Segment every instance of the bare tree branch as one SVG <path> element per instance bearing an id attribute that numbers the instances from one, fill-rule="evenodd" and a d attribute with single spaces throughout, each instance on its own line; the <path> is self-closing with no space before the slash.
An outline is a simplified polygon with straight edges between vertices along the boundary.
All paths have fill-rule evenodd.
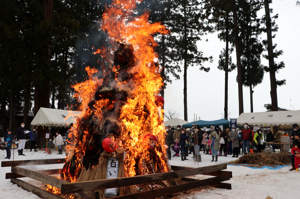
<path id="1" fill-rule="evenodd" d="M 180 115 L 177 111 L 172 109 L 169 109 L 165 111 L 164 116 L 169 120 L 179 117 L 180 117 Z"/>

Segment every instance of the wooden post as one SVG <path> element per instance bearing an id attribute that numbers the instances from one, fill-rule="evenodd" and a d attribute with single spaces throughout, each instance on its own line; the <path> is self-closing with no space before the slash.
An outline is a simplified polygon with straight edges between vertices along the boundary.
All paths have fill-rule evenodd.
<path id="1" fill-rule="evenodd" d="M 27 169 L 19 167 L 12 167 L 12 172 L 17 174 L 31 178 L 44 183 L 49 184 L 58 188 L 61 189 L 62 182 L 63 183 L 67 183 L 67 182 L 51 176 L 41 173 Z"/>
<path id="2" fill-rule="evenodd" d="M 223 169 L 227 169 L 227 164 L 221 164 L 219 165 L 211 166 L 195 168 L 164 173 L 159 173 L 155 174 L 145 175 L 130 177 L 112 179 L 98 180 L 94 181 L 90 181 L 71 183 L 63 183 L 61 186 L 61 193 L 64 194 L 80 192 L 96 190 L 109 188 L 127 186 L 141 184 L 149 183 L 158 181 L 171 179 L 189 176 L 200 174 L 216 172 Z"/>
<path id="3" fill-rule="evenodd" d="M 216 185 L 220 184 L 220 182 L 227 180 L 229 180 L 229 178 L 225 178 L 213 177 L 215 178 L 211 178 L 203 180 L 197 180 L 184 184 L 177 185 L 169 187 L 159 189 L 148 191 L 132 194 L 124 196 L 113 197 L 112 199 L 133 199 L 131 198 L 138 199 L 151 199 L 157 197 L 159 197 L 165 195 L 171 195 L 175 193 L 186 191 L 191 189 L 200 187 L 212 185 Z M 224 187 L 227 185 L 223 185 Z"/>
<path id="4" fill-rule="evenodd" d="M 13 179 L 15 178 L 11 179 L 11 182 L 15 184 L 16 184 L 22 188 L 39 196 L 42 198 L 53 199 L 63 199 L 62 197 L 58 196 L 46 191 L 41 189 L 26 182 L 18 179 Z"/>
<path id="5" fill-rule="evenodd" d="M 58 164 L 63 163 L 65 162 L 65 158 L 60 158 L 56 159 L 43 159 L 31 160 L 27 160 L 11 161 L 2 161 L 1 163 L 1 167 L 19 166 L 24 165 L 35 165 L 52 164 Z"/>

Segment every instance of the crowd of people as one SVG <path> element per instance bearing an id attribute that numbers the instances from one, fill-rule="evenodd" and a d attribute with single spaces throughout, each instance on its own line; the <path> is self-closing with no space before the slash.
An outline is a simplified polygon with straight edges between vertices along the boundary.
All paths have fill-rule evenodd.
<path id="1" fill-rule="evenodd" d="M 182 128 L 179 124 L 175 129 L 167 125 L 166 130 L 167 134 L 165 140 L 167 147 L 167 154 L 169 161 L 171 158 L 171 149 L 176 153 L 172 156 L 174 157 L 179 156 L 179 152 L 182 161 L 187 160 L 188 154 L 193 154 L 193 159 L 198 162 L 201 161 L 200 150 L 204 154 L 208 154 L 212 155 L 212 161 L 218 162 L 218 156 L 223 156 L 232 155 L 233 158 L 237 158 L 240 154 L 255 153 L 259 153 L 264 151 L 266 147 L 274 152 L 277 146 L 265 143 L 280 142 L 282 136 L 290 136 L 281 129 L 276 132 L 275 137 L 270 128 L 266 130 L 254 128 L 245 123 L 242 128 L 237 128 L 233 127 L 230 131 L 229 127 L 224 130 L 217 126 L 212 126 L 208 129 L 201 129 L 194 125 L 190 128 Z M 297 123 L 293 125 L 294 132 L 290 135 L 292 140 L 299 140 L 298 133 L 299 129 Z M 298 149 L 296 150 L 292 150 L 292 154 L 298 154 Z M 295 155 L 292 155 L 293 163 Z M 299 163 L 300 161 L 300 152 L 299 154 Z"/>
<path id="2" fill-rule="evenodd" d="M 22 122 L 19 128 L 18 128 L 16 133 L 13 137 L 12 131 L 8 128 L 4 136 L 4 142 L 6 151 L 6 155 L 5 159 L 10 159 L 11 157 L 11 148 L 12 148 L 14 144 L 16 144 L 18 151 L 18 155 L 21 156 L 25 156 L 24 152 L 25 146 L 27 141 L 29 141 L 30 153 L 33 149 L 36 153 L 38 148 L 37 145 L 38 137 L 38 133 L 36 129 L 34 128 L 30 131 L 26 130 L 24 122 L 23 124 Z M 58 150 L 58 154 L 62 154 L 62 149 L 65 142 L 63 138 L 59 132 L 56 132 L 56 134 L 57 135 L 53 136 L 53 139 L 49 139 L 48 143 L 48 147 L 47 148 L 51 155 L 51 149 L 57 146 Z"/>

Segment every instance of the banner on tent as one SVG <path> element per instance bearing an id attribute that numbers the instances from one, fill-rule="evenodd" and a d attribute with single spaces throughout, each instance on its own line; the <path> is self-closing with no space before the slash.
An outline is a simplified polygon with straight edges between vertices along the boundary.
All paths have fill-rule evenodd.
<path id="1" fill-rule="evenodd" d="M 231 118 L 230 121 L 230 132 L 232 129 L 233 128 L 235 127 L 236 129 L 237 125 L 237 119 L 235 118 Z"/>

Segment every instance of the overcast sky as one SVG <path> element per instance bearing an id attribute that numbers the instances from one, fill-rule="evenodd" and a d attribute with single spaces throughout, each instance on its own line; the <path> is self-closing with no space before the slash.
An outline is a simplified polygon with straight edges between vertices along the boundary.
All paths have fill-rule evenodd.
<path id="1" fill-rule="evenodd" d="M 278 107 L 293 110 L 300 110 L 300 28 L 300 6 L 296 6 L 296 0 L 274 0 L 270 7 L 274 9 L 274 13 L 280 14 L 277 22 L 279 29 L 273 42 L 277 44 L 277 50 L 283 50 L 284 54 L 278 58 L 275 62 L 284 61 L 286 67 L 280 70 L 276 75 L 277 79 L 286 79 L 286 85 L 277 88 L 278 102 Z M 188 70 L 188 121 L 194 121 L 194 113 L 203 120 L 216 120 L 224 117 L 224 71 L 217 70 L 218 59 L 221 49 L 225 47 L 225 43 L 221 42 L 217 37 L 217 33 L 209 36 L 209 43 L 199 42 L 199 47 L 206 57 L 212 55 L 214 59 L 213 63 L 205 63 L 205 67 L 210 67 L 210 72 L 207 73 L 199 70 L 197 67 L 190 67 Z M 168 85 L 165 94 L 165 111 L 171 110 L 175 111 L 179 114 L 179 118 L 184 119 L 183 108 L 183 78 L 181 73 L 181 80 L 173 80 L 173 83 Z M 265 112 L 264 104 L 271 103 L 270 92 L 270 78 L 269 73 L 265 73 L 263 82 L 254 88 L 254 112 Z M 235 79 L 237 75 L 237 70 L 229 73 L 229 97 L 228 108 L 229 118 L 236 118 L 239 116 L 238 103 L 238 85 Z M 243 87 L 244 107 L 244 113 L 250 112 L 250 106 L 249 87 Z M 267 59 L 262 58 L 262 65 L 268 65 Z M 235 56 L 232 61 L 236 62 Z"/>

